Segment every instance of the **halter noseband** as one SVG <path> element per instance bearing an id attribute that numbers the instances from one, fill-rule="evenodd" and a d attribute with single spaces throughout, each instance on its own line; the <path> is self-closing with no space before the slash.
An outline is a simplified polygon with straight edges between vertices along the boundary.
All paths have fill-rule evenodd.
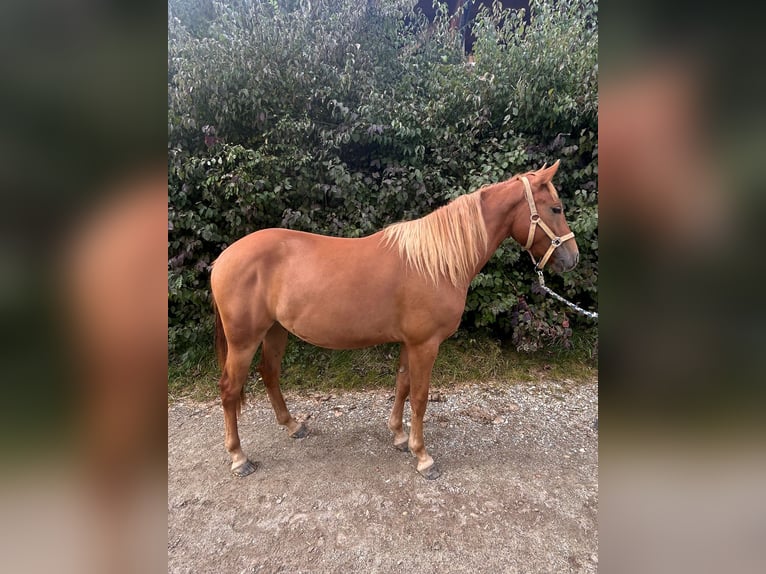
<path id="1" fill-rule="evenodd" d="M 533 198 L 531 188 L 527 177 L 521 176 L 520 178 L 524 185 L 525 196 L 528 202 L 530 209 L 530 227 L 527 242 L 524 248 L 530 255 L 535 266 L 535 270 L 541 273 L 543 268 L 556 248 L 557 248 L 567 241 L 574 238 L 575 234 L 571 232 L 559 238 L 548 226 L 545 222 L 541 220 L 536 208 Z M 547 251 L 539 262 L 536 261 L 530 250 L 533 243 L 536 230 L 538 224 L 552 241 Z"/>

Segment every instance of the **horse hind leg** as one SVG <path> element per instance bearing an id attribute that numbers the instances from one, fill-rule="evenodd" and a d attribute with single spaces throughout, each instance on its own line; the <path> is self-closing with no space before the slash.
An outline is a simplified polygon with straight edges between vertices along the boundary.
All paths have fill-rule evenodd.
<path id="1" fill-rule="evenodd" d="M 229 347 L 219 385 L 224 413 L 225 431 L 225 446 L 232 459 L 231 471 L 235 476 L 242 477 L 249 475 L 256 470 L 256 465 L 246 457 L 242 450 L 238 430 L 238 418 L 244 398 L 244 387 L 252 360 L 258 345 L 243 348 Z"/>
<path id="2" fill-rule="evenodd" d="M 278 423 L 286 427 L 291 438 L 302 438 L 308 435 L 309 431 L 307 426 L 303 423 L 298 423 L 291 415 L 287 407 L 279 386 L 279 379 L 281 371 L 281 362 L 287 345 L 288 333 L 281 324 L 275 322 L 266 334 L 262 346 L 261 362 L 258 367 Z"/>

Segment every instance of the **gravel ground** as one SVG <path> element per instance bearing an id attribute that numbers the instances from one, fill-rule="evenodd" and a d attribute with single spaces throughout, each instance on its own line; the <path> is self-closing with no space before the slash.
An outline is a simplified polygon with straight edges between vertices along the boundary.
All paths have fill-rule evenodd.
<path id="1" fill-rule="evenodd" d="M 259 465 L 256 473 L 240 480 L 229 475 L 229 458 L 223 446 L 223 418 L 219 401 L 204 403 L 180 401 L 168 406 L 168 573 L 333 572 L 343 573 L 444 572 L 596 572 L 598 567 L 597 501 L 598 489 L 597 382 L 578 385 L 558 380 L 533 383 L 480 383 L 432 391 L 425 422 L 425 443 L 444 474 L 436 481 L 426 481 L 415 470 L 415 458 L 395 450 L 386 423 L 393 400 L 393 392 L 373 391 L 324 394 L 286 394 L 288 406 L 297 419 L 306 419 L 311 435 L 294 441 L 277 425 L 264 391 L 249 399 L 239 423 L 244 452 Z"/>

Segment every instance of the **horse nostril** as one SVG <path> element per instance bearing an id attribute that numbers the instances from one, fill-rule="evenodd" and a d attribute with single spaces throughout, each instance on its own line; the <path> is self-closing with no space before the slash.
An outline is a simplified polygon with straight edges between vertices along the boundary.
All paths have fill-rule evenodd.
<path id="1" fill-rule="evenodd" d="M 571 269 L 573 269 L 578 265 L 579 259 L 579 252 L 577 253 L 575 253 L 571 267 Z"/>

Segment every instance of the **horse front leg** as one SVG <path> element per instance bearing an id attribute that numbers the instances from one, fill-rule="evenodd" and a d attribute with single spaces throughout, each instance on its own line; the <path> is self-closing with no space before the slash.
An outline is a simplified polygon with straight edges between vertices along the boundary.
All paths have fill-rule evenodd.
<path id="1" fill-rule="evenodd" d="M 400 351 L 399 365 L 396 380 L 396 388 L 394 404 L 392 410 L 388 423 L 388 427 L 394 434 L 394 446 L 398 449 L 405 452 L 408 450 L 408 436 L 403 429 L 403 414 L 405 402 L 410 392 L 410 378 L 407 349 L 403 344 Z"/>
<path id="2" fill-rule="evenodd" d="M 428 453 L 425 447 L 423 433 L 423 420 L 426 409 L 431 375 L 433 366 L 439 347 L 439 342 L 429 342 L 408 349 L 410 382 L 411 389 L 410 394 L 410 401 L 412 412 L 411 426 L 409 440 L 409 447 L 411 451 L 417 458 L 417 469 L 419 473 L 429 480 L 437 479 L 441 474 L 433 459 Z"/>

